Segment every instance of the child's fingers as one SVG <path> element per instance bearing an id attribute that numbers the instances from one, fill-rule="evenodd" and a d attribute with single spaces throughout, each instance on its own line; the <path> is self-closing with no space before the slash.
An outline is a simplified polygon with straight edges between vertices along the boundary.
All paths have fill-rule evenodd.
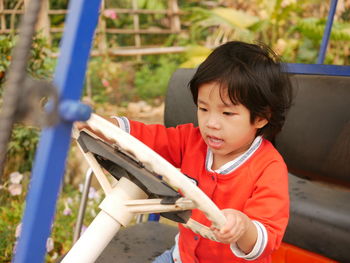
<path id="1" fill-rule="evenodd" d="M 216 236 L 221 242 L 226 243 L 232 243 L 237 241 L 244 233 L 246 228 L 245 225 L 245 219 L 241 212 L 231 209 L 224 209 L 226 210 L 222 210 L 227 220 L 227 223 L 219 230 L 214 230 L 214 232 Z"/>
<path id="2" fill-rule="evenodd" d="M 218 228 L 216 228 L 213 224 L 210 226 L 210 230 L 213 231 L 218 230 Z"/>
<path id="3" fill-rule="evenodd" d="M 237 221 L 235 215 L 231 213 L 226 213 L 226 214 L 224 213 L 226 217 L 227 221 L 225 225 L 220 229 L 220 233 L 223 234 L 229 233 L 235 226 L 237 223 Z"/>
<path id="4" fill-rule="evenodd" d="M 75 122 L 74 123 L 74 127 L 75 127 L 79 130 L 81 130 L 85 128 L 86 128 L 90 127 L 84 122 L 81 122 L 77 121 Z"/>
<path id="5" fill-rule="evenodd" d="M 220 242 L 225 243 L 233 243 L 237 241 L 239 236 L 238 235 L 237 233 L 232 233 L 231 231 L 225 234 L 219 234 L 221 233 L 217 230 L 215 231 L 214 232 L 214 233 L 216 237 Z"/>

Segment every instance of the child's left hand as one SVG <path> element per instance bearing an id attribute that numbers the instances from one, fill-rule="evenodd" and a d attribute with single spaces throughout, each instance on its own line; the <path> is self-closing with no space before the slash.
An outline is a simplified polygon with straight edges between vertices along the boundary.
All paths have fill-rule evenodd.
<path id="1" fill-rule="evenodd" d="M 227 220 L 226 224 L 220 229 L 215 228 L 212 224 L 211 229 L 214 233 L 216 237 L 220 242 L 225 243 L 231 244 L 237 242 L 247 231 L 249 227 L 250 221 L 249 217 L 243 213 L 237 210 L 231 209 L 224 209 L 222 211 L 225 216 Z"/>

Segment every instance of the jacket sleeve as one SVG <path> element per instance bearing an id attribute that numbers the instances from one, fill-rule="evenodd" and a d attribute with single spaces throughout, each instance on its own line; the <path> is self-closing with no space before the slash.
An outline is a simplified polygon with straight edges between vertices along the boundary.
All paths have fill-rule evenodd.
<path id="1" fill-rule="evenodd" d="M 140 122 L 134 121 L 129 120 L 130 126 L 130 134 L 131 134 L 164 158 L 176 167 L 180 167 L 181 165 L 183 153 L 185 149 L 186 143 L 186 139 L 194 126 L 191 124 L 180 125 L 175 128 L 174 127 L 168 128 L 162 125 L 156 124 L 147 125 Z"/>
<path id="2" fill-rule="evenodd" d="M 263 239 L 267 239 L 261 243 L 265 245 L 258 258 L 260 258 L 271 255 L 273 251 L 278 249 L 282 241 L 283 236 L 288 223 L 289 215 L 289 204 L 288 181 L 288 171 L 284 161 L 272 161 L 263 171 L 256 181 L 254 191 L 251 197 L 245 204 L 244 211 L 250 218 L 260 223 L 262 227 Z"/>

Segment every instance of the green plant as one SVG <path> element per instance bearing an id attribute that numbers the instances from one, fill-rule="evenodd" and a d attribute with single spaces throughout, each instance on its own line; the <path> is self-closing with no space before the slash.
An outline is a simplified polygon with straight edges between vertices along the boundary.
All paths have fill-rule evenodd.
<path id="1" fill-rule="evenodd" d="M 54 245 L 51 251 L 48 251 L 47 258 L 47 262 L 54 262 L 57 256 L 63 255 L 68 252 L 72 245 L 74 228 L 75 228 L 76 220 L 79 209 L 81 195 L 82 185 L 79 186 L 80 189 L 78 189 L 72 185 L 66 184 L 58 200 L 56 210 L 53 227 L 52 226 L 51 236 Z M 84 219 L 82 232 L 83 230 L 84 232 L 86 228 L 91 222 L 95 217 L 99 211 L 98 205 L 102 200 L 102 194 L 94 188 L 90 187 L 89 197 L 85 214 Z"/>
<path id="2" fill-rule="evenodd" d="M 107 28 L 124 29 L 134 29 L 134 17 L 132 13 L 116 13 L 114 9 L 119 8 L 131 9 L 133 6 L 131 1 L 119 0 L 110 0 L 105 2 L 105 10 L 101 13 Z M 138 15 L 140 29 L 157 28 L 159 29 L 164 28 L 168 28 L 169 24 L 166 14 L 141 14 Z M 106 38 L 109 47 L 135 46 L 135 38 L 133 34 L 107 34 Z M 144 0 L 138 0 L 136 3 L 138 9 L 153 10 L 167 10 L 167 1 L 165 0 L 158 1 Z M 160 34 L 154 34 L 150 35 L 141 35 L 141 42 L 145 45 L 154 45 L 161 44 L 166 37 Z"/>
<path id="3" fill-rule="evenodd" d="M 133 66 L 127 63 L 118 63 L 113 61 L 111 57 L 104 56 L 94 58 L 90 61 L 87 73 L 87 80 L 85 92 L 87 96 L 97 103 L 110 103 L 119 105 L 132 100 L 135 95 L 135 90 L 133 89 L 134 75 L 134 70 Z"/>
<path id="4" fill-rule="evenodd" d="M 50 8 L 55 9 L 62 9 L 67 8 L 68 4 L 69 1 L 67 0 L 50 0 Z"/>
<path id="5" fill-rule="evenodd" d="M 187 60 L 183 63 L 180 66 L 180 67 L 185 68 L 194 68 L 196 67 L 205 60 L 208 55 L 212 52 L 212 49 L 204 47 L 205 46 L 192 45 L 194 46 L 188 46 L 185 54 Z"/>
<path id="6" fill-rule="evenodd" d="M 193 43 L 200 43 L 205 41 L 211 45 L 218 45 L 229 40 L 233 39 L 251 42 L 254 38 L 254 31 L 250 28 L 259 21 L 259 18 L 246 12 L 240 10 L 236 10 L 232 8 L 218 7 L 211 9 L 199 7 L 192 7 L 186 11 L 189 15 L 188 19 L 192 22 L 190 26 L 190 35 Z"/>
<path id="7" fill-rule="evenodd" d="M 297 31 L 300 35 L 301 41 L 299 41 L 298 49 L 297 62 L 302 63 L 315 63 L 320 45 L 322 39 L 326 21 L 325 19 L 315 18 L 304 18 L 306 19 L 301 19 L 293 29 L 296 33 Z M 350 24 L 346 22 L 340 21 L 334 21 L 331 33 L 329 47 L 326 54 L 326 63 L 333 64 L 346 64 L 347 58 L 348 60 L 348 55 L 345 48 L 350 40 L 350 29 L 349 31 Z"/>
<path id="8" fill-rule="evenodd" d="M 30 55 L 30 59 L 28 60 L 27 71 L 33 78 L 40 79 L 48 79 L 52 78 L 53 73 L 56 62 L 56 60 L 50 56 L 51 52 L 51 48 L 46 39 L 40 36 L 40 33 L 34 37 Z M 12 58 L 11 53 L 15 45 L 18 37 L 13 35 L 9 35 L 4 35 L 0 36 L 0 97 L 2 94 L 2 86 L 5 79 L 6 72 L 11 62 Z"/>
<path id="9" fill-rule="evenodd" d="M 28 174 L 20 174 L 19 172 L 10 174 L 8 180 L 4 181 L 3 185 L 0 185 L 0 236 L 1 234 L 0 243 L 0 262 L 10 263 L 19 229 L 18 225 L 20 224 L 21 217 L 25 202 L 25 194 L 23 190 L 28 186 L 29 179 L 28 178 Z"/>
<path id="10" fill-rule="evenodd" d="M 21 172 L 30 171 L 38 139 L 38 129 L 31 127 L 26 127 L 22 125 L 16 125 L 13 130 L 11 140 L 9 144 L 7 163 L 5 169 L 5 173 L 15 170 L 19 170 Z M 32 46 L 30 59 L 28 60 L 27 71 L 30 76 L 37 79 L 48 79 L 52 78 L 54 68 L 56 60 L 50 57 L 51 48 L 45 39 L 38 35 L 34 37 Z M 18 37 L 11 35 L 0 36 L 0 77 L 0 97 L 2 96 L 3 82 L 7 70 L 11 62 L 11 53 Z"/>
<path id="11" fill-rule="evenodd" d="M 8 148 L 7 160 L 6 169 L 7 172 L 11 171 L 15 171 L 26 172 L 31 170 L 32 164 L 34 158 L 37 145 L 39 138 L 39 132 L 38 128 L 25 126 L 18 124 L 13 128 L 12 135 Z"/>
<path id="12" fill-rule="evenodd" d="M 11 52 L 15 44 L 15 40 L 13 36 L 9 35 L 10 36 L 2 35 L 0 37 L 0 97 L 2 93 L 2 84 L 5 79 L 5 75 L 6 71 L 10 64 L 11 60 Z"/>
<path id="13" fill-rule="evenodd" d="M 51 56 L 52 48 L 49 44 L 46 38 L 42 37 L 40 33 L 38 33 L 33 40 L 30 57 L 28 61 L 28 72 L 33 78 L 40 79 L 52 79 L 57 60 Z"/>
<path id="14" fill-rule="evenodd" d="M 170 78 L 172 73 L 178 68 L 180 63 L 184 60 L 184 57 L 179 55 L 165 55 L 157 57 L 157 62 L 151 60 L 155 57 L 150 57 L 151 61 L 147 61 L 136 73 L 135 78 L 135 86 L 137 91 L 137 95 L 141 98 L 147 100 L 161 96 L 164 96 Z"/>
<path id="15" fill-rule="evenodd" d="M 321 41 L 324 31 L 329 4 L 320 0 L 297 1 L 293 0 L 254 0 L 248 5 L 243 5 L 241 0 L 234 3 L 230 1 L 213 1 L 211 8 L 202 3 L 198 3 L 195 1 L 185 4 L 187 13 L 183 18 L 184 23 L 190 31 L 189 38 L 191 39 L 188 43 L 191 47 L 199 45 L 210 47 L 216 46 L 224 42 L 232 40 L 241 40 L 251 42 L 262 42 L 273 48 L 286 62 L 303 63 L 315 63 L 319 50 Z M 349 9 L 345 8 L 340 16 L 336 16 L 333 25 L 332 32 L 325 63 L 334 64 L 348 64 L 350 59 L 348 46 L 349 38 L 349 22 L 348 17 Z M 201 59 L 196 53 L 192 56 L 188 53 L 189 62 L 184 65 L 196 65 Z M 205 57 L 204 51 L 202 58 Z"/>
<path id="16" fill-rule="evenodd" d="M 21 231 L 21 219 L 24 207 L 26 192 L 29 182 L 29 173 L 22 174 L 18 172 L 13 172 L 0 188 L 0 262 L 6 263 L 10 263 L 17 241 Z M 80 203 L 81 190 L 69 184 L 64 186 L 57 203 L 53 226 L 52 225 L 51 233 L 46 245 L 47 254 L 46 255 L 46 262 L 51 263 L 56 262 L 57 258 L 67 252 L 71 248 L 73 237 L 73 232 Z M 90 190 L 87 209 L 85 214 L 83 232 L 98 212 L 98 206 L 103 196 L 91 186 Z"/>

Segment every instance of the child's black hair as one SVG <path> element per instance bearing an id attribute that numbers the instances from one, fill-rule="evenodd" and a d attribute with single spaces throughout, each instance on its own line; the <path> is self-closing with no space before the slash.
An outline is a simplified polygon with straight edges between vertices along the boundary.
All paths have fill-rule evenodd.
<path id="1" fill-rule="evenodd" d="M 290 108 L 292 101 L 292 89 L 290 80 L 287 73 L 285 73 L 283 66 L 278 57 L 271 49 L 264 45 L 249 44 L 237 41 L 232 41 L 217 47 L 199 67 L 189 84 L 194 101 L 197 105 L 198 91 L 200 86 L 206 83 L 215 82 L 220 83 L 220 95 L 227 89 L 229 97 L 233 104 L 243 104 L 250 112 L 250 119 L 252 124 L 257 117 L 262 117 L 268 119 L 268 124 L 258 131 L 256 135 L 262 135 L 266 138 L 270 139 L 274 139 L 275 135 L 280 131 L 284 123 L 287 110 Z"/>

